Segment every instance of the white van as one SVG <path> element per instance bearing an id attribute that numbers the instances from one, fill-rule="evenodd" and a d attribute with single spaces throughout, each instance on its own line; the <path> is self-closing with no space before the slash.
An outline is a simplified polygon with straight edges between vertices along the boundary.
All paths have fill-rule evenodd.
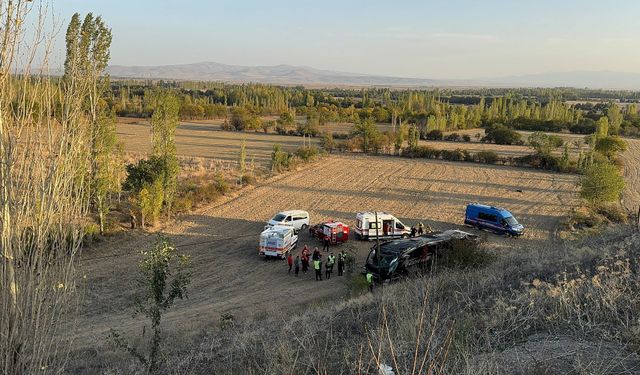
<path id="1" fill-rule="evenodd" d="M 272 227 L 278 225 L 284 225 L 293 226 L 297 234 L 300 229 L 305 230 L 309 227 L 310 221 L 308 212 L 300 210 L 291 210 L 289 211 L 283 211 L 278 213 L 271 218 L 267 223 L 265 228 Z"/>
<path id="2" fill-rule="evenodd" d="M 410 236 L 410 228 L 406 227 L 403 223 L 394 216 L 385 212 L 377 212 L 377 224 L 376 221 L 376 213 L 372 212 L 361 212 L 356 214 L 356 225 L 354 230 L 356 238 L 364 240 L 372 240 L 376 238 L 376 230 L 378 230 L 377 236 L 382 239 L 396 238 L 400 237 L 405 238 Z"/>
<path id="3" fill-rule="evenodd" d="M 260 235 L 259 254 L 269 257 L 285 258 L 287 254 L 297 246 L 298 238 L 293 227 L 291 226 L 273 226 L 264 230 Z"/>

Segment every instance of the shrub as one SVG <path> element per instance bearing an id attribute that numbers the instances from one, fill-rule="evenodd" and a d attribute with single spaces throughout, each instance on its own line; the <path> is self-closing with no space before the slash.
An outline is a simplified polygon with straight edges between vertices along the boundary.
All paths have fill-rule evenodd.
<path id="1" fill-rule="evenodd" d="M 609 160 L 613 158 L 620 152 L 624 152 L 627 148 L 627 144 L 622 138 L 615 136 L 608 136 L 597 140 L 595 146 L 595 150 L 606 156 Z"/>
<path id="2" fill-rule="evenodd" d="M 444 136 L 442 131 L 440 130 L 434 129 L 436 130 L 432 130 L 426 133 L 425 138 L 425 139 L 430 140 L 443 140 Z"/>
<path id="3" fill-rule="evenodd" d="M 581 182 L 581 196 L 587 200 L 594 203 L 614 202 L 619 199 L 624 188 L 624 181 L 616 166 L 608 163 L 596 163 L 586 168 L 585 175 Z"/>
<path id="4" fill-rule="evenodd" d="M 443 138 L 446 140 L 449 141 L 460 141 L 462 138 L 459 134 L 454 132 L 450 134 Z"/>
<path id="5" fill-rule="evenodd" d="M 613 223 L 626 223 L 628 219 L 627 213 L 621 205 L 617 202 L 613 202 L 609 203 L 603 203 L 599 204 L 594 207 L 594 211 L 603 216 Z"/>
<path id="6" fill-rule="evenodd" d="M 309 146 L 311 147 L 301 147 L 297 149 L 295 155 L 302 160 L 306 162 L 310 161 L 311 160 L 317 156 L 321 154 L 321 152 L 318 148 L 314 146 Z"/>
<path id="7" fill-rule="evenodd" d="M 442 158 L 443 160 L 456 161 L 460 161 L 467 160 L 468 151 L 460 149 L 456 149 L 454 150 L 442 150 L 441 152 Z"/>
<path id="8" fill-rule="evenodd" d="M 274 144 L 273 149 L 271 161 L 271 168 L 272 172 L 279 173 L 288 169 L 290 166 L 292 158 L 292 154 L 289 153 L 282 150 L 280 144 Z"/>
<path id="9" fill-rule="evenodd" d="M 510 129 L 501 126 L 492 129 L 488 129 L 485 136 L 483 140 L 494 143 L 502 145 L 507 145 L 522 144 L 521 135 L 514 130 Z"/>
<path id="10" fill-rule="evenodd" d="M 227 120 L 225 118 L 225 120 L 221 126 L 221 129 L 227 131 L 232 131 L 236 130 L 234 126 Z"/>
<path id="11" fill-rule="evenodd" d="M 343 133 L 333 132 L 332 135 L 333 138 L 337 140 L 340 139 L 342 140 L 350 138 L 348 133 Z"/>
<path id="12" fill-rule="evenodd" d="M 220 193 L 220 194 L 224 195 L 228 193 L 230 189 L 229 185 L 221 172 L 217 172 L 216 175 L 215 180 L 215 184 L 216 188 Z"/>
<path id="13" fill-rule="evenodd" d="M 438 149 L 428 146 L 418 146 L 412 153 L 408 148 L 404 150 L 403 155 L 406 156 L 410 156 L 420 158 L 424 158 L 435 159 L 440 158 L 442 152 Z"/>
<path id="14" fill-rule="evenodd" d="M 493 164 L 497 162 L 499 158 L 496 152 L 492 151 L 480 151 L 474 156 L 476 156 L 476 160 L 481 163 Z"/>
<path id="15" fill-rule="evenodd" d="M 331 132 L 325 132 L 321 140 L 320 144 L 323 149 L 330 153 L 336 148 L 336 143 L 333 136 Z"/>
<path id="16" fill-rule="evenodd" d="M 437 266 L 443 266 L 447 267 L 468 269 L 469 268 L 477 268 L 486 265 L 495 259 L 495 255 L 480 246 L 478 243 L 458 240 L 451 243 L 451 247 L 441 252 L 436 260 Z"/>
<path id="17" fill-rule="evenodd" d="M 471 142 L 471 138 L 470 135 L 466 134 L 462 135 L 462 140 L 465 142 Z"/>
<path id="18" fill-rule="evenodd" d="M 240 181 L 241 183 L 241 185 L 254 185 L 256 182 L 256 178 L 251 174 L 243 174 Z"/>

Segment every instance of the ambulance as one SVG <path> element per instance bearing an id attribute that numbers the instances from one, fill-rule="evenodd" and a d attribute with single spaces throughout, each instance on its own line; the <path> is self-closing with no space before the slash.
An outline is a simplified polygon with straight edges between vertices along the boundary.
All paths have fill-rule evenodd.
<path id="1" fill-rule="evenodd" d="M 295 233 L 294 227 L 286 225 L 275 225 L 277 226 L 272 226 L 266 229 L 260 234 L 259 251 L 259 255 L 269 258 L 275 257 L 276 258 L 285 258 L 289 252 L 293 250 L 297 245 L 298 237 Z"/>
<path id="2" fill-rule="evenodd" d="M 394 216 L 385 212 L 377 212 L 377 224 L 376 221 L 376 213 L 372 212 L 360 212 L 356 214 L 356 224 L 354 230 L 356 238 L 363 240 L 372 240 L 376 239 L 376 234 L 380 239 L 407 238 L 410 234 L 410 229 Z"/>

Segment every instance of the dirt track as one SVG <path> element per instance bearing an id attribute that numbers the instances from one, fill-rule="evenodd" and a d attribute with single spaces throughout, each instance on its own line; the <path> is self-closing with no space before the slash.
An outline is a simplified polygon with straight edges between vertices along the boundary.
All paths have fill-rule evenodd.
<path id="1" fill-rule="evenodd" d="M 624 166 L 624 174 L 626 185 L 623 197 L 623 203 L 625 207 L 632 212 L 637 212 L 640 205 L 640 140 L 636 139 L 626 139 L 628 146 L 628 150 L 623 154 Z"/>
<path id="2" fill-rule="evenodd" d="M 465 203 L 476 201 L 508 207 L 529 230 L 523 239 L 507 239 L 490 235 L 490 240 L 500 242 L 507 248 L 515 240 L 520 244 L 545 242 L 551 238 L 560 219 L 574 203 L 576 176 L 496 166 L 355 155 L 340 155 L 330 157 L 296 172 L 277 177 L 261 186 L 246 190 L 236 197 L 182 218 L 183 219 L 166 230 L 179 249 L 193 256 L 194 274 L 188 301 L 178 302 L 166 318 L 166 330 L 188 335 L 216 325 L 221 313 L 230 313 L 242 317 L 272 311 L 285 315 L 292 309 L 331 296 L 339 297 L 344 291 L 343 280 L 335 277 L 329 282 L 315 283 L 311 274 L 296 279 L 286 274 L 284 262 L 262 260 L 257 253 L 257 239 L 265 221 L 278 210 L 297 208 L 309 210 L 313 223 L 330 218 L 344 220 L 352 226 L 356 211 L 377 209 L 392 212 L 410 226 L 420 219 L 438 229 L 461 227 Z M 132 297 L 139 251 L 148 247 L 153 240 L 152 236 L 135 233 L 85 251 L 80 271 L 87 275 L 86 294 L 78 319 L 77 346 L 102 344 L 110 327 L 129 332 L 141 329 L 143 318 L 132 319 Z M 368 251 L 369 243 L 356 243 L 360 258 Z M 303 235 L 302 244 L 309 242 Z"/>

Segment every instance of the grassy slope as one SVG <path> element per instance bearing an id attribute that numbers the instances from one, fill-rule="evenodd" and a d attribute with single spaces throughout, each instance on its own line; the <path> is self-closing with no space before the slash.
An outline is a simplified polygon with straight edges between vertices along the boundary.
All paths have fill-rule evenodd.
<path id="1" fill-rule="evenodd" d="M 639 277 L 640 233 L 629 227 L 612 227 L 600 236 L 556 245 L 555 256 L 549 256 L 549 249 L 526 248 L 494 255 L 496 260 L 478 269 L 440 268 L 430 275 L 389 286 L 372 294 L 365 292 L 347 301 L 326 301 L 300 314 L 289 315 L 286 311 L 207 332 L 193 342 L 181 342 L 179 337 L 172 337 L 166 373 L 320 373 L 335 374 L 369 373 L 382 363 L 396 369 L 396 373 L 425 373 L 428 369 L 450 373 L 632 373 L 640 372 L 640 309 L 640 283 Z M 90 359 L 96 371 L 134 371 L 135 363 L 118 353 L 106 352 Z"/>

